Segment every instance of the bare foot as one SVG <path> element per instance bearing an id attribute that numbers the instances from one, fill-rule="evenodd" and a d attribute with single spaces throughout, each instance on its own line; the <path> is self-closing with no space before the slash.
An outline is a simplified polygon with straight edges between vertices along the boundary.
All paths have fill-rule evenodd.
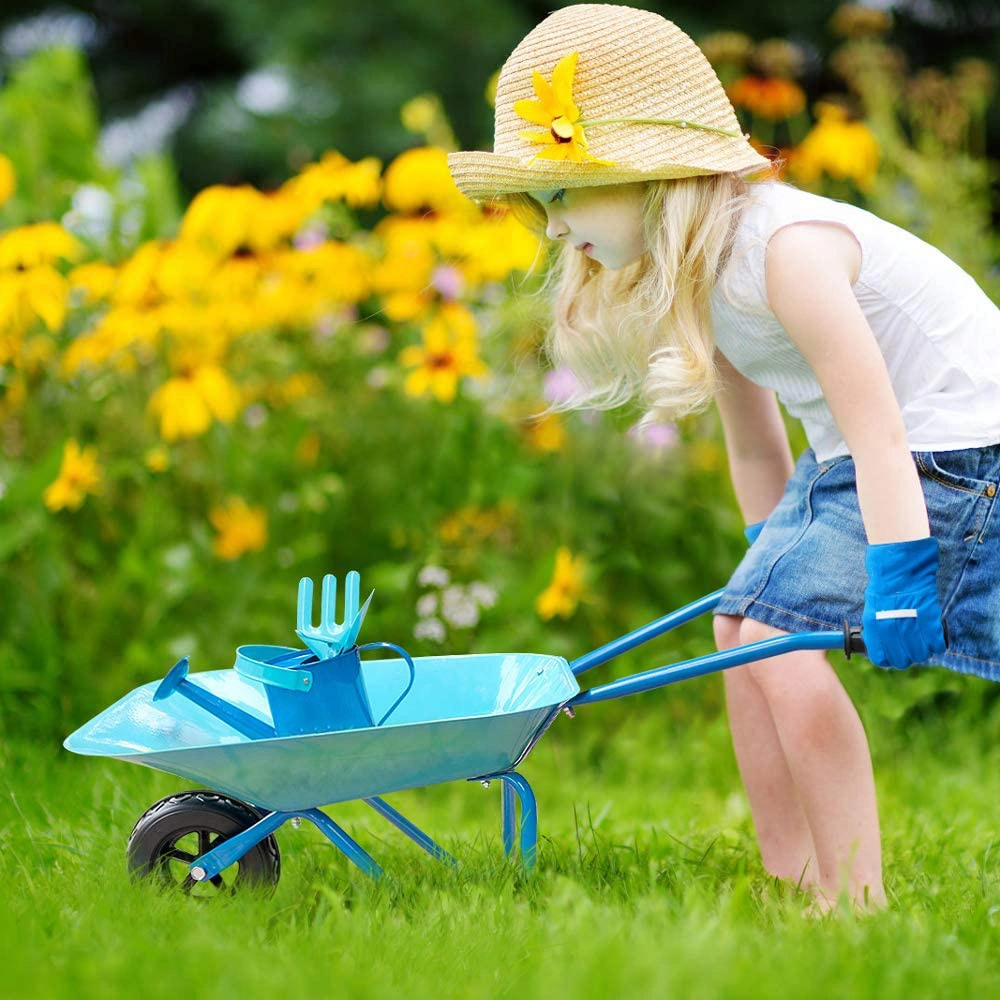
<path id="1" fill-rule="evenodd" d="M 834 897 L 820 886 L 813 884 L 808 890 L 812 899 L 802 912 L 803 916 L 811 919 L 827 917 L 832 912 L 843 911 L 839 904 L 841 897 Z M 869 892 L 866 896 L 863 889 L 861 894 L 850 898 L 850 911 L 853 916 L 870 915 L 888 906 L 884 892 L 877 896 Z"/>

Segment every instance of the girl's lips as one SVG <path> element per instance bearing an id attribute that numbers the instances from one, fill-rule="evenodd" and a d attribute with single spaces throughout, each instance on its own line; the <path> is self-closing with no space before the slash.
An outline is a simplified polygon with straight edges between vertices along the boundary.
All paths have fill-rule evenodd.
<path id="1" fill-rule="evenodd" d="M 589 254 L 593 248 L 592 244 L 588 242 L 583 244 L 578 247 L 582 252 Z"/>

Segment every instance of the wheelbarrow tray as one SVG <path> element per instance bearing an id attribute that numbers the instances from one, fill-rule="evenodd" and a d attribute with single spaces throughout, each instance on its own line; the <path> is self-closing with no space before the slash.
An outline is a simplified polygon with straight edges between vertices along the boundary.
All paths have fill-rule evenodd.
<path id="1" fill-rule="evenodd" d="M 383 726 L 257 739 L 241 733 L 189 699 L 174 698 L 152 701 L 158 682 L 141 685 L 66 738 L 65 747 L 77 753 L 115 757 L 188 778 L 268 810 L 295 811 L 447 781 L 496 773 L 514 767 L 565 703 L 580 692 L 579 685 L 565 658 L 541 654 L 509 653 L 415 657 L 413 684 Z M 231 669 L 191 673 L 188 679 L 269 725 L 271 721 L 264 685 Z M 360 672 L 376 719 L 394 704 L 410 682 L 408 665 L 399 659 L 363 661 Z"/>

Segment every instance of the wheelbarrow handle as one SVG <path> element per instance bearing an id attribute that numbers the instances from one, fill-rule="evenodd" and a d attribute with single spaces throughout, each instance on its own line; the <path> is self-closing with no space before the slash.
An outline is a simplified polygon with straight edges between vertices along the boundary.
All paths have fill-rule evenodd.
<path id="1" fill-rule="evenodd" d="M 800 649 L 842 649 L 847 659 L 854 653 L 864 654 L 866 650 L 861 627 L 851 626 L 845 619 L 842 630 L 802 632 L 772 637 L 758 642 L 741 645 L 711 654 L 629 676 L 582 692 L 566 703 L 571 706 L 606 700 L 661 687 L 674 682 Z M 572 662 L 570 666 L 574 674 L 578 675 L 711 610 L 717 605 L 724 591 L 720 589 L 624 636 L 614 640 Z"/>

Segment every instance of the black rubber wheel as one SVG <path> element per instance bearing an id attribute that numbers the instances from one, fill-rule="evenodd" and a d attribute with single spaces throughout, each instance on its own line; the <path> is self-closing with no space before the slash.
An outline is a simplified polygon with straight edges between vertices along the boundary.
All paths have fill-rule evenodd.
<path id="1" fill-rule="evenodd" d="M 280 856 L 277 841 L 273 835 L 267 836 L 230 867 L 210 880 L 196 882 L 189 874 L 190 863 L 197 857 L 257 822 L 264 815 L 246 802 L 209 790 L 197 790 L 178 793 L 160 800 L 143 813 L 130 834 L 127 850 L 128 868 L 132 877 L 153 879 L 165 887 L 179 889 L 196 898 L 210 898 L 248 887 L 273 891 L 280 877 Z"/>

